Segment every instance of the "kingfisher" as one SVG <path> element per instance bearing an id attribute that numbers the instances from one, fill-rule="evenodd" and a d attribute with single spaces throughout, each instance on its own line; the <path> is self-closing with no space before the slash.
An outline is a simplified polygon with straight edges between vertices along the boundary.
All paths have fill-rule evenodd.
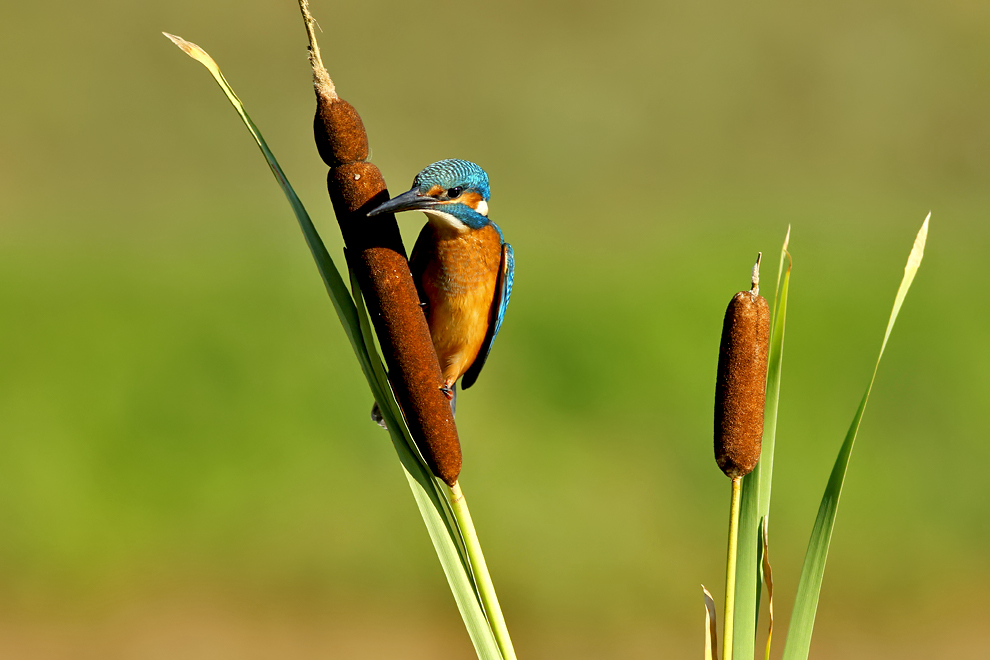
<path id="1" fill-rule="evenodd" d="M 410 260 L 410 267 L 441 369 L 443 381 L 440 389 L 451 402 L 452 411 L 456 406 L 456 381 L 463 377 L 462 386 L 465 390 L 475 383 L 501 327 L 512 289 L 514 273 L 514 255 L 501 230 L 488 216 L 490 193 L 488 174 L 475 163 L 458 159 L 445 159 L 429 165 L 416 175 L 410 190 L 376 207 L 368 215 L 406 211 L 422 211 L 429 219 L 418 236 Z M 384 426 L 376 403 L 371 418 Z"/>

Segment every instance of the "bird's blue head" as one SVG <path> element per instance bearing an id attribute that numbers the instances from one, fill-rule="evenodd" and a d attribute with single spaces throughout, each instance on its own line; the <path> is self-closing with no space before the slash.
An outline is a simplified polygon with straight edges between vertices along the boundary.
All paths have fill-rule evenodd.
<path id="1" fill-rule="evenodd" d="M 367 215 L 372 216 L 382 213 L 416 210 L 423 211 L 435 225 L 461 232 L 481 228 L 490 222 L 487 217 L 490 194 L 488 176 L 482 168 L 472 162 L 456 159 L 446 159 L 431 164 L 416 175 L 410 190 L 375 208 Z"/>

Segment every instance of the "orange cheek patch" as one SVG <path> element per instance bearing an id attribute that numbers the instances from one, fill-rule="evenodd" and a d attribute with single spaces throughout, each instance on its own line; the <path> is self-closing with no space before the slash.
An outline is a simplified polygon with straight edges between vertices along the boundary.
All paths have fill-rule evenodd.
<path id="1" fill-rule="evenodd" d="M 473 192 L 468 192 L 462 194 L 457 200 L 473 209 L 477 210 L 479 202 L 483 200 L 482 196 L 480 194 Z"/>
<path id="2" fill-rule="evenodd" d="M 483 201 L 483 197 L 479 194 L 474 192 L 464 192 L 459 197 L 446 201 L 440 203 L 447 204 L 458 203 L 463 204 L 473 209 L 477 210 L 479 202 Z"/>

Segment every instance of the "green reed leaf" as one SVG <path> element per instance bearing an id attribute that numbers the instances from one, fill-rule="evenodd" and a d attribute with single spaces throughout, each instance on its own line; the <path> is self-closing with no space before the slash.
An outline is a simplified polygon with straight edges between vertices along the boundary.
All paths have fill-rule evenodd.
<path id="1" fill-rule="evenodd" d="M 374 397 L 382 411 L 393 444 L 475 650 L 480 660 L 504 660 L 484 611 L 478 589 L 471 572 L 463 537 L 442 484 L 433 476 L 418 451 L 392 392 L 383 363 L 375 347 L 373 331 L 357 283 L 351 277 L 354 293 L 352 297 L 307 212 L 262 136 L 215 62 L 202 48 L 177 36 L 164 33 L 177 46 L 208 69 L 255 140 L 293 210 L 339 319 L 350 342 Z"/>
<path id="2" fill-rule="evenodd" d="M 806 660 L 808 657 L 828 551 L 842 489 L 852 450 L 884 350 L 903 302 L 923 258 L 930 217 L 930 212 L 917 235 L 906 265 L 904 275 L 896 295 L 874 371 L 842 445 L 827 484 L 814 525 L 802 569 L 782 660 Z"/>

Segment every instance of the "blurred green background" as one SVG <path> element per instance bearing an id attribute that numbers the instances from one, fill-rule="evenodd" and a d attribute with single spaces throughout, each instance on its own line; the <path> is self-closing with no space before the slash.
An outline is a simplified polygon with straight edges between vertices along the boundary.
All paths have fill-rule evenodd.
<path id="1" fill-rule="evenodd" d="M 680 2 L 460 3 L 447 0 L 347 3 L 313 0 L 326 61 L 340 92 L 364 115 L 376 161 L 397 193 L 432 160 L 456 156 L 482 163 L 493 181 L 492 214 L 516 249 L 517 283 L 505 325 L 479 384 L 461 397 L 458 418 L 466 458 L 462 479 L 521 659 L 699 657 L 703 641 L 701 582 L 721 594 L 729 487 L 711 456 L 711 408 L 721 313 L 762 249 L 773 269 L 788 223 L 794 258 L 772 515 L 778 641 L 782 641 L 805 545 L 831 463 L 865 386 L 911 242 L 927 211 L 933 211 L 928 253 L 889 345 L 851 466 L 825 580 L 812 658 L 983 658 L 990 639 L 988 446 L 990 238 L 990 4 L 974 2 Z M 0 655 L 12 658 L 470 658 L 469 643 L 387 437 L 368 420 L 370 396 L 286 204 L 256 148 L 208 74 L 159 34 L 167 29 L 203 46 L 216 58 L 270 143 L 338 259 L 340 244 L 311 135 L 313 97 L 295 1 L 98 2 L 3 3 L 0 16 Z M 411 214 L 401 219 L 409 247 L 423 219 Z"/>

